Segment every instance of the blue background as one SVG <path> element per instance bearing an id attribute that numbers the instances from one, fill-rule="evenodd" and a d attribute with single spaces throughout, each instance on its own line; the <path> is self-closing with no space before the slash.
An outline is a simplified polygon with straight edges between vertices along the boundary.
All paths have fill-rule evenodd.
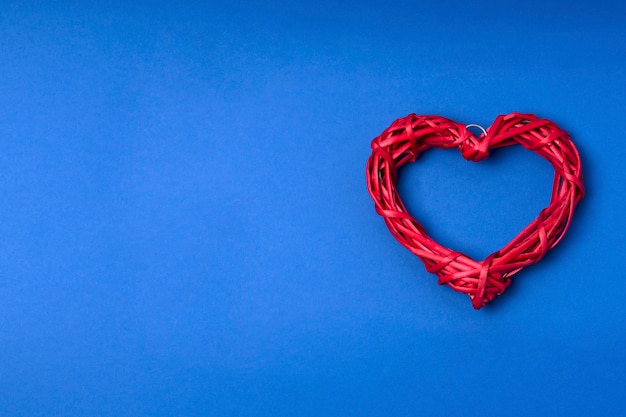
<path id="1" fill-rule="evenodd" d="M 1 2 L 0 11 L 0 412 L 1 416 L 386 416 L 409 415 L 456 416 L 624 415 L 626 407 L 626 278 L 624 271 L 626 120 L 626 7 L 624 2 L 398 2 L 372 3 L 321 1 L 293 4 L 233 2 L 59 2 Z M 489 125 L 498 113 L 530 112 L 552 119 L 571 133 L 582 154 L 588 194 L 579 207 L 568 235 L 542 262 L 517 274 L 510 289 L 486 308 L 474 312 L 468 298 L 436 283 L 436 279 L 388 233 L 365 188 L 365 167 L 371 141 L 395 119 L 411 113 L 444 115 L 460 122 Z M 434 150 L 402 171 L 399 187 L 411 210 L 437 240 L 479 258 L 505 244 L 549 202 L 552 167 L 531 152 L 515 148 L 499 150 L 479 165 L 464 161 L 456 150 Z"/>

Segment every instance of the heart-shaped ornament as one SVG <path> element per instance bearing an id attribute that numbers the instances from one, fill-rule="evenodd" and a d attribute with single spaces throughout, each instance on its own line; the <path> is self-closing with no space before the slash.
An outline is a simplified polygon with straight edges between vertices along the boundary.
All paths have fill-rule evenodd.
<path id="1" fill-rule="evenodd" d="M 526 266 L 536 263 L 562 239 L 570 224 L 575 207 L 585 194 L 579 154 L 569 135 L 554 123 L 531 114 L 512 113 L 498 116 L 490 127 L 477 137 L 469 131 L 467 126 L 439 116 L 420 116 L 413 114 L 397 120 L 379 136 L 372 141 L 372 153 L 367 164 L 367 184 L 369 192 L 374 201 L 377 213 L 384 217 L 385 222 L 392 234 L 399 242 L 422 260 L 427 271 L 437 275 L 439 284 L 446 284 L 455 290 L 469 295 L 474 309 L 479 309 L 499 295 L 510 285 L 511 278 Z M 491 254 L 481 261 L 477 261 L 460 252 L 449 249 L 439 244 L 428 235 L 420 223 L 409 214 L 397 191 L 397 169 L 407 162 L 414 162 L 420 154 L 431 148 L 458 148 L 465 159 L 478 162 L 490 155 L 488 150 L 518 144 L 546 159 L 554 167 L 555 173 L 550 204 L 505 247 Z"/>

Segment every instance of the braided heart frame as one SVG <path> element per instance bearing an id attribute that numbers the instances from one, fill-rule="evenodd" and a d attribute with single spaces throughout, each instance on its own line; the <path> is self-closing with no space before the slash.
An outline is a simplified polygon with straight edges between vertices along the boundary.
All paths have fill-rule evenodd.
<path id="1" fill-rule="evenodd" d="M 584 195 L 580 156 L 569 135 L 554 123 L 531 114 L 512 113 L 498 116 L 492 125 L 478 137 L 474 136 L 466 126 L 440 116 L 420 116 L 413 114 L 397 120 L 371 143 L 372 153 L 367 163 L 367 186 L 378 214 L 384 217 L 385 222 L 392 235 L 423 262 L 427 271 L 437 275 L 439 284 L 446 284 L 455 290 L 469 295 L 474 309 L 479 309 L 499 295 L 510 285 L 511 277 L 524 268 L 539 261 L 546 253 L 560 242 L 569 227 L 575 207 Z M 555 170 L 552 194 L 549 206 L 542 210 L 536 219 L 503 248 L 491 254 L 481 261 L 476 261 L 464 254 L 444 247 L 433 240 L 426 232 L 420 223 L 409 214 L 396 189 L 398 168 L 408 162 L 414 162 L 420 154 L 431 148 L 449 148 L 458 147 L 465 159 L 478 162 L 490 155 L 488 150 L 518 144 L 548 160 Z"/>

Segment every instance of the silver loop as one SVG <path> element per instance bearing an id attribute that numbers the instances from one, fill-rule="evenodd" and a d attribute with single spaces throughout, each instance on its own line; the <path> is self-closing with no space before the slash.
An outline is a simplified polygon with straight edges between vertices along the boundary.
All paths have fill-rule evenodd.
<path id="1" fill-rule="evenodd" d="M 467 129 L 472 128 L 477 128 L 481 130 L 485 136 L 487 135 L 487 131 L 481 126 L 477 124 L 468 124 L 465 126 Z"/>

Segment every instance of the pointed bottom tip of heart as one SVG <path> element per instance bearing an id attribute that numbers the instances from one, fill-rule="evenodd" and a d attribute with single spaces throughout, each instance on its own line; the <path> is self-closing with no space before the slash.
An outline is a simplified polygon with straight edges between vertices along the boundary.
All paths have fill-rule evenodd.
<path id="1" fill-rule="evenodd" d="M 479 310 L 484 307 L 492 301 L 496 296 L 501 294 L 500 292 L 499 294 L 489 295 L 491 296 L 479 297 L 474 297 L 470 295 L 470 299 L 472 304 L 472 306 L 475 310 Z"/>

